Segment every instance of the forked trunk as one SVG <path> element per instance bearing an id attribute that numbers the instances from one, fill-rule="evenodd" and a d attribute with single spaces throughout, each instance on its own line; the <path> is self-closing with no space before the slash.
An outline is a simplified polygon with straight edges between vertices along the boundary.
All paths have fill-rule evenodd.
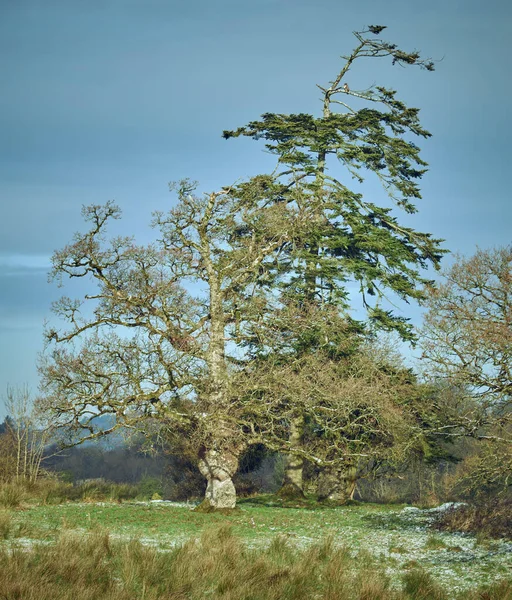
<path id="1" fill-rule="evenodd" d="M 238 468 L 238 459 L 234 453 L 224 450 L 202 450 L 199 456 L 199 468 L 201 473 L 207 480 L 207 487 L 203 502 L 199 505 L 198 510 L 207 512 L 217 510 L 223 510 L 234 509 L 236 506 L 236 491 L 232 479 Z"/>

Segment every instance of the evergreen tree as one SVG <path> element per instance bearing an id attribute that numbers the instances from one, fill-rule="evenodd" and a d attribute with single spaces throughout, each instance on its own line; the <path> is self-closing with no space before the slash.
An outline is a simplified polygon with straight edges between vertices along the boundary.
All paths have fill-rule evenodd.
<path id="1" fill-rule="evenodd" d="M 424 286 L 430 282 L 421 272 L 432 265 L 437 269 L 444 250 L 440 246 L 441 241 L 401 223 L 396 212 L 414 213 L 421 195 L 418 182 L 426 171 L 427 164 L 420 156 L 420 149 L 411 139 L 431 137 L 419 121 L 419 109 L 409 107 L 397 97 L 396 91 L 376 84 L 363 91 L 350 89 L 346 80 L 351 69 L 363 58 L 389 58 L 393 65 L 417 66 L 428 71 L 434 71 L 433 61 L 421 59 L 419 52 L 406 52 L 378 37 L 385 26 L 371 26 L 354 34 L 358 42 L 333 81 L 327 86 L 318 86 L 322 93 L 322 106 L 320 115 L 264 113 L 261 118 L 235 130 L 223 132 L 226 139 L 243 136 L 265 141 L 265 149 L 277 157 L 277 168 L 271 185 L 272 201 L 293 204 L 299 212 L 309 212 L 311 221 L 303 243 L 287 246 L 262 277 L 262 282 L 280 289 L 280 305 L 307 314 L 312 305 L 337 307 L 352 324 L 354 335 L 359 336 L 366 330 L 396 331 L 403 340 L 414 341 L 412 325 L 385 301 L 390 293 L 405 302 L 422 299 Z M 295 353 L 315 351 L 325 345 L 325 336 L 314 340 L 309 329 L 308 334 L 287 332 L 286 338 Z M 347 282 L 357 282 L 367 318 L 358 324 L 347 316 L 350 303 Z M 380 202 L 364 193 L 364 181 L 373 176 L 380 181 L 391 202 Z M 288 483 L 300 488 L 300 462 L 291 457 Z M 249 344 L 255 355 L 264 356 L 269 348 L 261 346 L 261 326 Z M 291 436 L 296 444 L 303 426 L 300 418 L 291 425 Z M 275 310 L 267 322 L 269 328 L 276 329 Z"/>

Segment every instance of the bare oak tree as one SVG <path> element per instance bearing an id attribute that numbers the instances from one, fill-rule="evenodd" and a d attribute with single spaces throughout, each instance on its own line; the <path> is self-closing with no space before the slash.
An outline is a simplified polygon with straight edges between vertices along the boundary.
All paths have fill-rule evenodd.
<path id="1" fill-rule="evenodd" d="M 502 490 L 510 487 L 510 475 L 512 436 L 512 246 L 486 250 L 479 249 L 471 258 L 458 257 L 439 285 L 430 288 L 427 303 L 428 310 L 421 333 L 423 355 L 429 374 L 447 385 L 465 391 L 470 401 L 464 409 L 437 427 L 437 433 L 452 437 L 469 436 L 483 442 L 478 454 L 468 462 L 468 469 L 463 475 L 468 488 L 490 489 L 500 483 Z"/>
<path id="2" fill-rule="evenodd" d="M 119 237 L 108 240 L 105 231 L 110 220 L 120 218 L 120 209 L 112 203 L 84 208 L 83 214 L 91 228 L 53 256 L 53 278 L 89 278 L 97 289 L 79 300 L 64 297 L 53 306 L 57 315 L 68 324 L 66 329 L 48 328 L 49 347 L 41 363 L 43 405 L 62 426 L 85 431 L 89 439 L 107 434 L 119 427 L 143 428 L 156 420 L 171 428 L 183 428 L 195 437 L 200 469 L 207 480 L 206 505 L 215 509 L 235 507 L 236 496 L 231 477 L 237 470 L 238 458 L 248 442 L 239 423 L 241 406 L 231 383 L 237 368 L 238 344 L 245 323 L 258 319 L 268 302 L 258 283 L 267 261 L 294 238 L 309 218 L 288 204 L 271 203 L 262 207 L 261 196 L 268 197 L 267 180 L 259 178 L 244 186 L 197 196 L 193 185 L 185 181 L 178 186 L 178 204 L 168 213 L 155 215 L 153 225 L 159 232 L 157 242 L 139 247 L 131 238 Z M 97 428 L 98 415 L 116 415 L 115 423 L 108 432 Z"/>
<path id="3" fill-rule="evenodd" d="M 456 262 L 445 274 L 445 278 L 439 285 L 430 288 L 426 304 L 428 308 L 422 332 L 424 358 L 428 363 L 432 373 L 467 388 L 486 410 L 497 414 L 510 411 L 512 399 L 512 247 L 487 250 L 478 250 L 474 256 L 469 258 L 457 257 Z"/>

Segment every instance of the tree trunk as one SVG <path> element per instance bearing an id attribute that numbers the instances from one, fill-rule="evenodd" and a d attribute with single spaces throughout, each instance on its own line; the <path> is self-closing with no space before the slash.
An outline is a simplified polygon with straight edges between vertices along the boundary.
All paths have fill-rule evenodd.
<path id="1" fill-rule="evenodd" d="M 199 232 L 201 241 L 201 253 L 208 276 L 210 307 L 210 338 L 206 358 L 209 372 L 210 390 L 207 409 L 210 415 L 216 415 L 218 419 L 210 424 L 211 428 L 205 440 L 205 446 L 199 450 L 199 469 L 208 481 L 204 501 L 196 508 L 200 511 L 229 510 L 236 508 L 236 491 L 232 479 L 238 468 L 238 455 L 233 448 L 231 426 L 221 417 L 230 413 L 230 404 L 226 389 L 228 377 L 225 350 L 225 326 L 227 318 L 223 306 L 224 297 L 219 274 L 215 268 L 207 232 L 207 225 L 214 208 L 216 195 L 211 195 L 206 218 Z"/>
<path id="2" fill-rule="evenodd" d="M 207 487 L 204 500 L 198 507 L 199 511 L 208 512 L 218 510 L 234 509 L 236 506 L 236 491 L 232 479 L 238 468 L 238 458 L 231 452 L 225 450 L 221 451 L 215 450 L 202 450 L 199 456 L 199 467 L 201 474 L 207 478 Z"/>
<path id="3" fill-rule="evenodd" d="M 356 467 L 350 467 L 343 469 L 326 469 L 319 475 L 317 486 L 317 497 L 319 501 L 328 500 L 343 504 L 353 499 L 357 482 L 356 473 Z"/>
<path id="4" fill-rule="evenodd" d="M 279 496 L 286 499 L 300 498 L 304 498 L 303 470 L 304 464 L 302 457 L 295 456 L 292 454 L 288 454 L 285 461 L 284 481 L 282 486 L 278 493 Z M 301 415 L 292 420 L 290 427 L 290 431 L 289 440 L 291 448 L 299 447 L 301 443 L 301 439 L 304 425 L 304 417 Z"/>

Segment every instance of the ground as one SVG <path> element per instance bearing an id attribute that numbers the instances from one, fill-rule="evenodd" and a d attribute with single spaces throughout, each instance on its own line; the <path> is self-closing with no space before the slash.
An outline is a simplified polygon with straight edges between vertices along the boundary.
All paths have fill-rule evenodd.
<path id="1" fill-rule="evenodd" d="M 193 505 L 158 501 L 114 503 L 69 503 L 56 505 L 26 506 L 11 512 L 11 524 L 1 543 L 8 546 L 28 547 L 38 543 L 52 543 L 64 529 L 84 534 L 101 529 L 110 530 L 112 538 L 123 540 L 137 538 L 144 544 L 166 551 L 209 528 L 227 524 L 231 526 L 234 534 L 252 547 L 265 547 L 275 536 L 283 536 L 299 547 L 306 547 L 326 537 L 331 537 L 336 545 L 345 545 L 352 552 L 366 551 L 376 557 L 389 575 L 398 582 L 401 575 L 409 569 L 420 566 L 430 573 L 443 588 L 453 594 L 509 576 L 512 571 L 512 542 L 483 540 L 467 535 L 434 532 L 429 527 L 438 510 L 422 510 L 412 507 L 375 505 L 369 504 L 342 507 L 300 508 L 274 506 L 268 497 L 240 501 L 239 510 L 228 515 L 193 513 Z"/>

